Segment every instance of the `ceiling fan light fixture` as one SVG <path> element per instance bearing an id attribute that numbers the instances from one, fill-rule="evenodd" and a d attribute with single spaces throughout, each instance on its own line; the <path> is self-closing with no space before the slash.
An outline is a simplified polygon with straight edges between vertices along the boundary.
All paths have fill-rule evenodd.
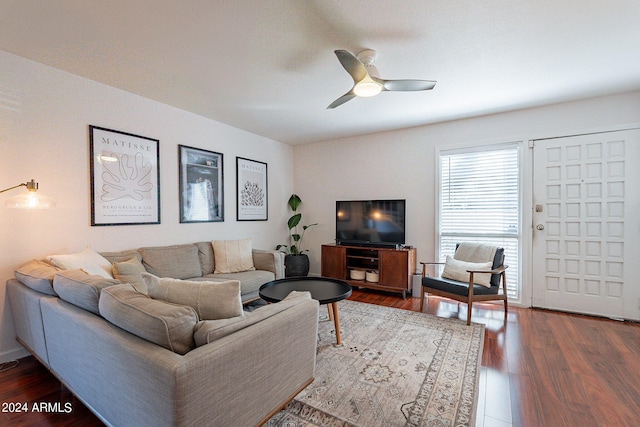
<path id="1" fill-rule="evenodd" d="M 378 95 L 382 90 L 382 85 L 372 80 L 367 77 L 361 81 L 356 84 L 353 90 L 356 95 L 360 97 L 372 97 Z"/>

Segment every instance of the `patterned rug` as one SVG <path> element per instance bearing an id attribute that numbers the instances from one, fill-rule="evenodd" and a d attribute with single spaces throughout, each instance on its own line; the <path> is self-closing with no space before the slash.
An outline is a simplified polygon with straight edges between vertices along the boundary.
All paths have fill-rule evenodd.
<path id="1" fill-rule="evenodd" d="M 283 410 L 270 419 L 266 427 L 336 426 L 427 426 L 432 427 L 473 426 L 477 403 L 478 377 L 484 338 L 484 325 L 474 324 L 467 326 L 465 322 L 416 312 L 362 303 L 347 300 L 339 302 L 339 310 L 342 346 L 336 346 L 333 321 L 329 320 L 325 306 L 321 306 L 316 373 L 314 382 L 302 392 Z"/>

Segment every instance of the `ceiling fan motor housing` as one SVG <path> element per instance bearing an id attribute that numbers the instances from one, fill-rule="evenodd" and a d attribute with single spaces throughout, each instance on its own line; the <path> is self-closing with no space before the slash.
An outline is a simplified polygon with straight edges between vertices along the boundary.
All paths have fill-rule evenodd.
<path id="1" fill-rule="evenodd" d="M 376 51 L 370 49 L 366 49 L 358 53 L 356 57 L 364 66 L 370 76 L 373 77 L 380 78 L 379 72 L 376 66 L 374 65 L 377 55 Z"/>
<path id="2" fill-rule="evenodd" d="M 359 60 L 365 65 L 369 64 L 373 64 L 375 62 L 377 55 L 376 51 L 370 49 L 366 49 L 359 52 L 356 57 Z"/>

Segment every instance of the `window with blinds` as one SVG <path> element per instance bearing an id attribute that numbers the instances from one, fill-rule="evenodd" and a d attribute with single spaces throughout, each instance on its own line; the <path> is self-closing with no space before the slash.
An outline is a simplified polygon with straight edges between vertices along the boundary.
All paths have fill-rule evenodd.
<path id="1" fill-rule="evenodd" d="M 507 291 L 509 298 L 519 298 L 519 241 L 520 221 L 519 158 L 517 145 L 510 145 L 499 148 L 493 148 L 446 151 L 440 153 L 439 236 L 440 240 L 439 251 L 441 260 L 454 253 L 456 243 L 467 241 L 483 242 L 498 245 L 505 249 L 505 263 L 510 266 L 507 271 Z"/>

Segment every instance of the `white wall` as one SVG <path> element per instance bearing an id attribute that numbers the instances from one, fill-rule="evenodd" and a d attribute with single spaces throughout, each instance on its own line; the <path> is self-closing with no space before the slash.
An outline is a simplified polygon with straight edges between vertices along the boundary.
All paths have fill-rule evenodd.
<path id="1" fill-rule="evenodd" d="M 408 203 L 407 243 L 417 247 L 419 260 L 433 259 L 435 246 L 435 162 L 437 148 L 515 141 L 527 141 L 531 139 L 638 125 L 640 121 L 640 91 L 619 95 L 415 128 L 293 147 L 260 137 L 196 115 L 8 54 L 0 50 L 0 189 L 34 178 L 40 185 L 41 191 L 57 200 L 58 208 L 46 211 L 11 210 L 2 205 L 3 200 L 19 190 L 0 196 L 0 362 L 27 354 L 14 340 L 14 332 L 4 284 L 13 274 L 13 269 L 28 260 L 50 254 L 77 251 L 89 246 L 99 250 L 111 250 L 221 238 L 253 237 L 256 247 L 272 247 L 286 238 L 286 201 L 294 189 L 303 199 L 303 223 L 320 222 L 305 236 L 305 247 L 311 249 L 312 273 L 320 273 L 320 245 L 334 240 L 335 201 L 339 199 L 406 198 Z M 162 225 L 90 227 L 88 129 L 90 124 L 160 139 Z M 179 224 L 177 144 L 193 146 L 223 153 L 225 170 L 225 221 L 221 223 Z M 267 162 L 269 170 L 269 222 L 235 222 L 235 156 L 246 157 Z M 525 210 L 530 209 L 530 188 L 524 187 Z M 530 158 L 525 147 L 525 175 L 529 174 Z M 529 273 L 526 265 L 521 269 L 526 278 Z M 524 300 L 530 297 L 525 286 Z M 523 224 L 531 223 L 528 215 Z"/>
<path id="2" fill-rule="evenodd" d="M 30 259 L 43 257 L 50 254 L 79 251 L 88 246 L 104 251 L 223 238 L 254 238 L 254 247 L 272 248 L 286 239 L 286 201 L 293 190 L 292 148 L 279 142 L 263 138 L 199 116 L 0 51 L 0 190 L 34 178 L 39 183 L 41 192 L 57 200 L 59 206 L 54 210 L 34 211 L 17 210 L 4 207 L 3 200 L 23 190 L 13 190 L 0 196 L 0 362 L 27 355 L 16 342 L 10 311 L 5 295 L 5 281 L 13 276 L 13 269 Z M 160 140 L 161 204 L 161 225 L 90 227 L 89 145 L 88 128 L 89 124 L 132 133 Z M 225 221 L 220 223 L 180 224 L 178 198 L 178 144 L 224 153 Z M 268 163 L 269 201 L 269 221 L 236 222 L 235 167 L 236 155 Z"/>
<path id="3" fill-rule="evenodd" d="M 335 201 L 343 199 L 407 198 L 407 243 L 416 247 L 418 260 L 429 261 L 435 258 L 436 193 L 435 189 L 437 178 L 435 171 L 437 150 L 465 146 L 521 141 L 523 157 L 523 199 L 524 205 L 523 236 L 525 247 L 522 259 L 527 260 L 531 234 L 531 157 L 527 142 L 532 139 L 622 128 L 640 125 L 640 91 L 623 94 L 512 112 L 413 128 L 294 147 L 294 166 L 295 188 L 303 201 L 302 209 L 305 223 L 320 222 L 319 226 L 309 230 L 305 246 L 311 250 L 311 273 L 320 274 L 320 244 L 333 242 L 335 223 Z M 523 286 L 522 303 L 528 306 L 530 302 L 530 269 L 526 262 L 521 267 Z"/>

